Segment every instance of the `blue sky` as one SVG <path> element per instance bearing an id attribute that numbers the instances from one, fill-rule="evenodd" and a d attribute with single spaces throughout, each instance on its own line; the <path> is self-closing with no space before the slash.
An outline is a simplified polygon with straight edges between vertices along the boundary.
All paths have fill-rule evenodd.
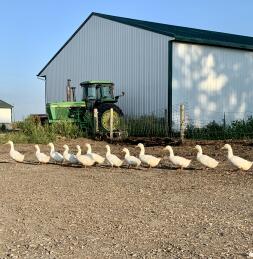
<path id="1" fill-rule="evenodd" d="M 4 100 L 14 105 L 14 115 L 16 120 L 22 119 L 27 115 L 33 113 L 44 113 L 45 104 L 44 101 L 44 82 L 38 79 L 36 75 L 55 53 L 65 42 L 77 28 L 87 17 L 92 12 L 99 12 L 114 15 L 177 25 L 225 32 L 251 36 L 253 36 L 253 20 L 252 16 L 253 4 L 253 0 L 176 0 L 158 0 L 154 1 L 148 0 L 129 0 L 125 1 L 115 0 L 45 0 L 41 1 L 37 0 L 0 0 L 0 8 L 1 12 L 0 19 L 0 99 Z"/>

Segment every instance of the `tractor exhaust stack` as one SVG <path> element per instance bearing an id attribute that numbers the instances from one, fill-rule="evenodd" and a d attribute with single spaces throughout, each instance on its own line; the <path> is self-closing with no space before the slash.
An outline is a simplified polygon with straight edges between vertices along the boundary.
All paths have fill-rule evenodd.
<path id="1" fill-rule="evenodd" d="M 66 100 L 67 102 L 70 101 L 71 97 L 71 79 L 69 79 L 67 80 L 66 93 Z"/>

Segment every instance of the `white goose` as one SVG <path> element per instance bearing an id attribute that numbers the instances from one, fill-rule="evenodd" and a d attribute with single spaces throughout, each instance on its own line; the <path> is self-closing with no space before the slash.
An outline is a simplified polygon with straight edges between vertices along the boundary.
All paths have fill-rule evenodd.
<path id="1" fill-rule="evenodd" d="M 135 156 L 131 156 L 129 150 L 127 148 L 123 148 L 122 152 L 125 152 L 125 160 L 128 165 L 129 168 L 132 165 L 138 167 L 139 167 L 141 163 L 140 159 L 136 158 Z"/>
<path id="2" fill-rule="evenodd" d="M 77 159 L 79 162 L 80 163 L 86 167 L 86 166 L 90 166 L 94 165 L 95 161 L 88 155 L 87 154 L 85 155 L 81 155 L 81 149 L 79 145 L 76 146 L 76 147 L 78 151 L 77 156 L 76 154 Z"/>
<path id="3" fill-rule="evenodd" d="M 196 145 L 195 148 L 196 149 L 198 150 L 197 157 L 197 161 L 198 161 L 205 166 L 209 168 L 216 168 L 218 166 L 219 162 L 209 156 L 205 155 L 203 155 L 201 146 L 200 145 Z"/>
<path id="4" fill-rule="evenodd" d="M 91 145 L 87 143 L 87 144 L 84 145 L 87 147 L 87 155 L 89 155 L 97 164 L 101 164 L 104 163 L 105 160 L 106 159 L 98 154 L 92 152 Z"/>
<path id="5" fill-rule="evenodd" d="M 77 164 L 79 163 L 77 158 L 76 155 L 69 153 L 69 149 L 68 145 L 65 144 L 63 147 L 64 149 L 63 156 L 64 160 L 66 160 L 68 162 L 72 164 Z"/>
<path id="6" fill-rule="evenodd" d="M 50 160 L 50 156 L 49 156 L 45 154 L 40 152 L 40 149 L 38 145 L 35 145 L 36 153 L 35 152 L 36 157 L 40 164 L 41 163 L 48 163 Z"/>
<path id="7" fill-rule="evenodd" d="M 106 145 L 106 151 L 107 149 L 106 158 L 107 160 L 112 167 L 114 166 L 119 167 L 123 164 L 123 161 L 119 159 L 116 155 L 112 154 L 111 153 L 110 146 L 108 145 Z"/>
<path id="8" fill-rule="evenodd" d="M 177 156 L 175 156 L 172 148 L 172 147 L 168 145 L 168 146 L 165 147 L 164 150 L 168 150 L 170 154 L 169 159 L 174 165 L 180 167 L 182 169 L 188 167 L 191 162 L 192 161 L 183 157 Z"/>
<path id="9" fill-rule="evenodd" d="M 24 160 L 24 155 L 14 149 L 14 145 L 12 141 L 9 141 L 5 144 L 9 144 L 11 148 L 9 153 L 11 158 L 17 162 L 23 162 Z"/>
<path id="10" fill-rule="evenodd" d="M 136 146 L 140 148 L 140 152 L 139 157 L 142 163 L 147 164 L 150 168 L 152 167 L 156 167 L 159 163 L 161 160 L 161 158 L 158 158 L 154 156 L 150 155 L 146 155 L 145 153 L 145 149 L 143 144 L 141 143 L 140 143 Z"/>
<path id="11" fill-rule="evenodd" d="M 221 148 L 223 149 L 227 149 L 228 151 L 228 156 L 227 156 L 229 161 L 236 167 L 239 169 L 245 170 L 249 170 L 251 167 L 253 163 L 240 157 L 236 156 L 233 155 L 233 151 L 231 145 L 227 144 L 226 144 Z"/>
<path id="12" fill-rule="evenodd" d="M 56 162 L 58 162 L 62 163 L 64 159 L 62 155 L 58 152 L 55 151 L 54 145 L 53 143 L 49 143 L 48 145 L 51 149 L 50 154 L 51 158 Z"/>

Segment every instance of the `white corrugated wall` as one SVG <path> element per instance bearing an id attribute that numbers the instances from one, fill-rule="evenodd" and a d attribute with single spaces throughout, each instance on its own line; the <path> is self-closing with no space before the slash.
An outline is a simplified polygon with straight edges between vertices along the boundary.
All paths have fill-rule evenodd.
<path id="1" fill-rule="evenodd" d="M 9 108 L 0 108 L 0 124 L 5 123 L 11 123 L 12 121 L 12 110 Z"/>
<path id="2" fill-rule="evenodd" d="M 202 125 L 214 120 L 220 123 L 224 117 L 229 121 L 246 117 L 253 112 L 253 107 L 252 103 L 253 97 L 253 52 L 219 47 L 181 43 L 173 43 L 173 67 L 172 72 L 173 78 L 172 83 L 173 87 L 172 92 L 173 108 L 176 109 L 180 103 L 184 103 L 186 107 L 186 111 L 188 115 L 188 119 L 192 120 L 197 125 Z"/>
<path id="3" fill-rule="evenodd" d="M 162 113 L 167 109 L 168 83 L 168 43 L 169 37 L 108 20 L 93 15 L 85 25 L 65 47 L 41 75 L 46 75 L 46 101 L 49 102 L 65 100 L 67 79 L 72 79 L 72 85 L 77 87 L 78 100 L 81 96 L 80 82 L 88 80 L 110 80 L 114 82 L 116 87 L 116 94 L 120 94 L 122 90 L 126 93 L 125 97 L 120 98 L 119 105 L 127 115 L 132 115 L 149 114 L 153 112 L 158 113 Z"/>

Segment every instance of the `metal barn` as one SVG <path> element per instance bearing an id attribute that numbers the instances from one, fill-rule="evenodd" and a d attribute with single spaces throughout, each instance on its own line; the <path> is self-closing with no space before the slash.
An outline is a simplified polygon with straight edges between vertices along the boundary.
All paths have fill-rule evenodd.
<path id="1" fill-rule="evenodd" d="M 249 37 L 163 24 L 119 17 L 96 13 L 92 13 L 37 75 L 45 80 L 45 94 L 46 102 L 52 102 L 66 100 L 66 84 L 68 79 L 72 79 L 72 83 L 77 89 L 77 100 L 82 99 L 79 83 L 88 80 L 109 80 L 114 82 L 116 86 L 116 93 L 126 92 L 126 96 L 120 99 L 119 104 L 126 115 L 143 115 L 154 114 L 162 116 L 167 112 L 169 121 L 173 121 L 173 110 L 178 108 L 180 103 L 184 103 L 187 110 L 188 119 L 198 124 L 215 120 L 220 122 L 225 114 L 229 120 L 240 119 L 253 112 L 253 38 Z"/>

